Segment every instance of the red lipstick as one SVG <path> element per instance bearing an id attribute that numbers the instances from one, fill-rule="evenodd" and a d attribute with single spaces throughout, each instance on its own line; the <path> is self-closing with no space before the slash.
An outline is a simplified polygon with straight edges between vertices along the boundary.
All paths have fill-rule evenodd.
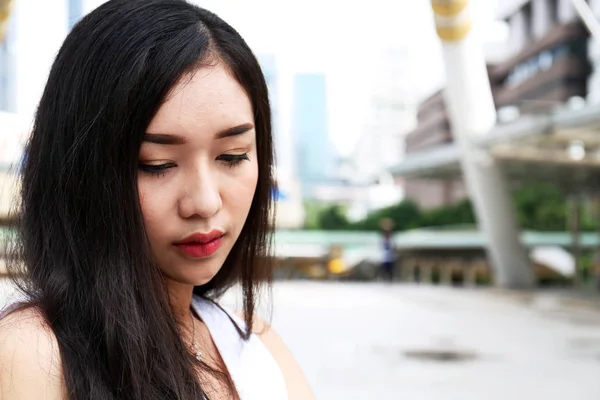
<path id="1" fill-rule="evenodd" d="M 178 242 L 173 243 L 184 255 L 193 258 L 205 258 L 211 256 L 218 250 L 221 245 L 223 233 L 217 230 L 214 230 L 206 234 L 200 233 L 193 234 Z"/>

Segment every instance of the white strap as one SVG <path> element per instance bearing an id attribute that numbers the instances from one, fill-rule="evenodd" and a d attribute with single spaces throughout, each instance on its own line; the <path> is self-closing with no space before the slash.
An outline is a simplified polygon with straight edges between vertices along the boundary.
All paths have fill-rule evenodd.
<path id="1" fill-rule="evenodd" d="M 223 318 L 227 316 L 223 312 L 216 304 L 204 299 L 195 297 L 192 304 L 194 309 L 198 315 L 206 325 L 217 348 L 223 360 L 234 383 L 241 381 L 241 365 L 240 361 L 244 347 L 244 341 L 240 336 L 233 323 L 223 323 Z"/>

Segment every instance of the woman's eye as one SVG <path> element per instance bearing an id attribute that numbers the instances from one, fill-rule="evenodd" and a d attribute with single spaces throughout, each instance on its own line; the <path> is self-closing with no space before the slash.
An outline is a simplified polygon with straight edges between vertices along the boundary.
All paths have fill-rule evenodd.
<path id="1" fill-rule="evenodd" d="M 163 176 L 166 172 L 169 169 L 175 167 L 175 163 L 166 163 L 162 164 L 156 164 L 158 165 L 150 164 L 141 164 L 139 165 L 139 169 L 147 173 L 159 176 Z"/>
<path id="2" fill-rule="evenodd" d="M 243 153 L 245 154 L 226 154 L 220 155 L 217 159 L 227 164 L 228 166 L 233 167 L 241 163 L 241 162 L 249 160 L 248 153 Z"/>

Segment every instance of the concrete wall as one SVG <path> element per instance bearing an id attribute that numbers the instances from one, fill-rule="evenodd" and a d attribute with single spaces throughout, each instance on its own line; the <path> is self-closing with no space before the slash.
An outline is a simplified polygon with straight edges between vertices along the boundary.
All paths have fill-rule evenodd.
<path id="1" fill-rule="evenodd" d="M 577 13 L 575 9 L 571 0 L 554 0 L 558 2 L 558 19 L 559 23 L 566 23 L 571 22 L 577 18 Z"/>
<path id="2" fill-rule="evenodd" d="M 588 90 L 587 101 L 591 104 L 600 104 L 600 43 L 592 37 L 588 41 L 588 57 L 592 70 L 588 80 Z M 589 4 L 594 13 L 596 18 L 600 19 L 600 0 L 589 0 Z"/>
<path id="3" fill-rule="evenodd" d="M 546 35 L 552 26 L 556 13 L 556 3 L 548 0 L 532 0 L 532 22 L 531 27 L 533 38 L 538 39 Z"/>
<path id="4" fill-rule="evenodd" d="M 519 53 L 529 40 L 529 22 L 525 13 L 523 9 L 515 14 L 510 18 L 508 22 L 510 31 L 508 42 L 508 49 L 511 54 L 515 54 Z"/>

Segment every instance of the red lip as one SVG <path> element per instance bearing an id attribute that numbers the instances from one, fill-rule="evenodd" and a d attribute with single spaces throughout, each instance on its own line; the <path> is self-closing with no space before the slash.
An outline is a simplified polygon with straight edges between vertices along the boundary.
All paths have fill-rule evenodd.
<path id="1" fill-rule="evenodd" d="M 193 234 L 178 242 L 173 243 L 181 252 L 190 257 L 195 258 L 202 258 L 209 257 L 217 251 L 221 245 L 223 233 L 216 230 L 214 230 L 206 234 L 198 233 Z"/>

